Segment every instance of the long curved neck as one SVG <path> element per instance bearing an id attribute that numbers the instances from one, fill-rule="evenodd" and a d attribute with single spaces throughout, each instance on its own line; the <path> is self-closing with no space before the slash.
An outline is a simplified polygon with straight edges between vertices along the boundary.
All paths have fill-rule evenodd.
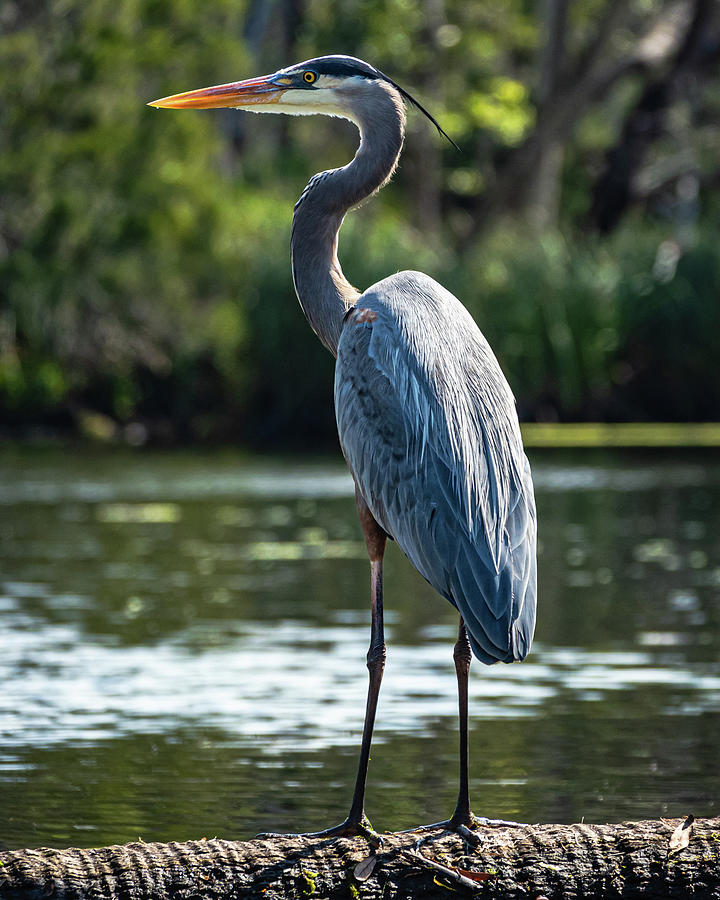
<path id="1" fill-rule="evenodd" d="M 298 299 L 309 323 L 322 342 L 335 356 L 345 314 L 361 294 L 345 278 L 337 256 L 338 232 L 347 211 L 378 190 L 389 180 L 397 164 L 404 137 L 405 111 L 402 99 L 393 87 L 383 82 L 376 81 L 347 91 L 347 108 L 360 131 L 361 141 L 354 159 L 345 167 L 318 174 L 311 179 L 295 206 L 291 243 L 293 278 Z"/>

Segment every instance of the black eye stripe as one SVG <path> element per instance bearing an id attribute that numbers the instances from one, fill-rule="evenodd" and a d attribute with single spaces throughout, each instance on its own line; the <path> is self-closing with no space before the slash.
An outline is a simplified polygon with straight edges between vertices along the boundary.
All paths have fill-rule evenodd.
<path id="1" fill-rule="evenodd" d="M 318 75 L 326 75 L 340 77 L 351 77 L 356 75 L 376 80 L 380 75 L 379 71 L 365 62 L 351 57 L 339 56 L 327 56 L 308 60 L 300 64 Z"/>
<path id="2" fill-rule="evenodd" d="M 459 149 L 428 110 L 423 106 L 408 92 L 386 75 L 379 70 L 365 62 L 356 58 L 342 55 L 330 55 L 307 60 L 283 71 L 295 78 L 302 77 L 304 84 L 311 86 L 320 75 L 335 77 L 346 78 L 358 76 L 371 80 L 385 81 L 398 90 L 405 100 L 418 108 L 455 147 Z M 312 81 L 306 81 L 305 76 L 311 72 L 315 77 Z"/>

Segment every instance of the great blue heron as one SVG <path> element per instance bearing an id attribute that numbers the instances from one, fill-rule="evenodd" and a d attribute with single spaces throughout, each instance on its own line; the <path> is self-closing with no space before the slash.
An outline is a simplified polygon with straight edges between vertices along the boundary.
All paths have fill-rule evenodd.
<path id="1" fill-rule="evenodd" d="M 230 107 L 258 112 L 341 116 L 356 123 L 361 137 L 359 149 L 350 164 L 314 175 L 295 205 L 291 244 L 293 278 L 299 302 L 314 332 L 336 358 L 335 405 L 340 442 L 355 483 L 356 499 L 371 566 L 371 640 L 367 658 L 370 679 L 359 766 L 348 820 L 323 834 L 367 833 L 369 825 L 363 806 L 371 739 L 386 654 L 383 629 L 382 562 L 387 537 L 392 537 L 421 574 L 461 614 L 454 654 L 459 693 L 460 787 L 450 827 L 466 831 L 476 823 L 470 807 L 468 780 L 468 677 L 472 653 L 485 664 L 523 660 L 531 647 L 536 611 L 536 518 L 531 475 L 522 444 L 513 395 L 485 338 L 461 302 L 427 275 L 412 270 L 389 276 L 361 293 L 346 280 L 337 257 L 338 232 L 347 211 L 384 186 L 395 170 L 404 140 L 406 100 L 420 109 L 441 130 L 434 118 L 409 94 L 379 70 L 356 58 L 336 55 L 315 58 L 263 77 L 191 91 L 152 102 L 152 106 L 178 108 Z"/>

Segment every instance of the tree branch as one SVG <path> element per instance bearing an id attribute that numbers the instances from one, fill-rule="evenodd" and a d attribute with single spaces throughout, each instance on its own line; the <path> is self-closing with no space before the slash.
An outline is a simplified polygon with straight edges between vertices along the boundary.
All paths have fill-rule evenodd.
<path id="1" fill-rule="evenodd" d="M 606 52 L 614 32 L 622 22 L 623 10 L 614 3 L 609 6 L 586 53 L 579 58 L 568 77 L 559 79 L 551 95 L 539 107 L 536 127 L 513 153 L 509 155 L 497 173 L 496 181 L 480 202 L 480 209 L 476 219 L 480 229 L 501 211 L 526 209 L 533 198 L 531 188 L 539 163 L 548 147 L 564 147 L 578 122 L 593 105 L 603 100 L 621 79 L 635 72 L 645 72 L 647 78 L 652 78 L 665 67 L 683 44 L 693 21 L 693 8 L 689 0 L 680 1 L 662 9 L 651 21 L 631 53 L 616 57 Z"/>
<path id="2" fill-rule="evenodd" d="M 593 196 L 588 222 L 599 231 L 606 233 L 614 229 L 633 199 L 635 179 L 650 147 L 664 133 L 668 111 L 683 93 L 691 89 L 693 81 L 688 75 L 705 67 L 715 66 L 720 58 L 720 41 L 712 28 L 717 15 L 716 0 L 695 0 L 691 17 L 686 26 L 685 35 L 667 69 L 648 82 L 637 101 L 626 117 L 619 140 L 606 154 L 606 164 L 593 189 Z"/>

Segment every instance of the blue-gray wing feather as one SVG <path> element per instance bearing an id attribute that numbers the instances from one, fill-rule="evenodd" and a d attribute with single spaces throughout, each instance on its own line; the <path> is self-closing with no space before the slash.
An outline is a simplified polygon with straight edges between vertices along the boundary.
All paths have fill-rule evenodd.
<path id="1" fill-rule="evenodd" d="M 335 385 L 336 414 L 341 445 L 359 490 L 379 524 L 391 535 L 426 580 L 456 606 L 466 623 L 475 655 L 486 663 L 522 659 L 529 651 L 535 624 L 536 596 L 536 518 L 529 466 L 523 450 L 512 394 L 484 337 L 461 303 L 432 279 L 419 273 L 405 272 L 383 280 L 363 294 L 346 321 L 339 343 Z"/>

